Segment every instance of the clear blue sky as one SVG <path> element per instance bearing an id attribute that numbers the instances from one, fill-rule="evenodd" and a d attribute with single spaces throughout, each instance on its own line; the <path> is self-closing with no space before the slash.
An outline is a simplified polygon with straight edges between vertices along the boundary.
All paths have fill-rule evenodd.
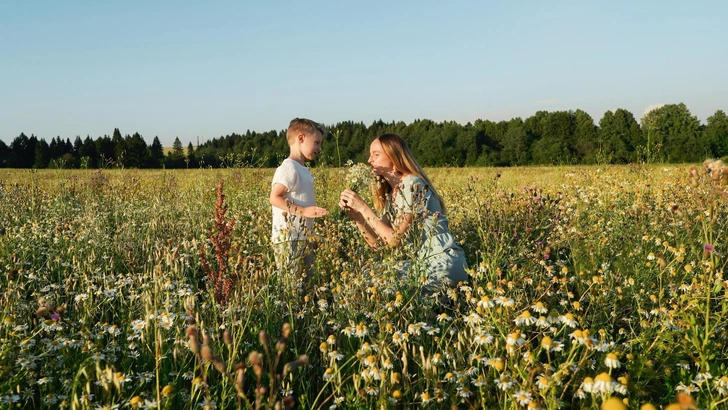
<path id="1" fill-rule="evenodd" d="M 718 109 L 728 111 L 728 1 L 615 0 L 611 1 L 359 1 L 56 1 L 0 2 L 0 138 L 8 143 L 22 132 L 46 139 L 110 135 L 117 126 L 123 135 L 139 132 L 150 145 L 155 135 L 168 147 L 177 136 L 186 144 L 236 132 L 282 130 L 294 116 L 307 117 L 328 124 L 349 120 L 369 123 L 378 119 L 411 122 L 416 119 L 451 120 L 463 123 L 477 119 L 503 120 L 518 116 L 525 118 L 540 110 L 586 110 L 598 124 L 605 111 L 624 107 L 640 119 L 649 105 L 682 102 L 703 122 Z"/>

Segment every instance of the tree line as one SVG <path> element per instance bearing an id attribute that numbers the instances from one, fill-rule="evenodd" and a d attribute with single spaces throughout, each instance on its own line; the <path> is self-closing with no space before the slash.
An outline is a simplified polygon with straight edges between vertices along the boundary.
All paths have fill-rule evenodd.
<path id="1" fill-rule="evenodd" d="M 706 158 L 720 158 L 728 156 L 728 115 L 719 109 L 702 124 L 682 103 L 665 105 L 649 112 L 638 122 L 632 113 L 624 109 L 607 111 L 597 124 L 586 111 L 539 111 L 523 121 L 520 117 L 498 122 L 480 119 L 464 125 L 448 121 L 417 120 L 411 123 L 375 121 L 368 126 L 361 122 L 347 121 L 328 126 L 321 152 L 314 165 L 342 166 L 349 159 L 359 162 L 367 161 L 369 142 L 386 131 L 396 133 L 405 139 L 423 166 L 513 166 L 559 164 L 611 164 L 664 162 L 669 163 L 699 162 Z M 262 132 L 248 131 L 244 134 L 235 133 L 206 141 L 196 146 L 189 142 L 185 149 L 179 138 L 175 139 L 172 149 L 167 153 L 157 136 L 149 146 L 139 133 L 123 136 L 117 127 L 111 136 L 76 138 L 74 142 L 57 137 L 48 142 L 33 135 L 29 137 L 22 133 L 8 145 L 0 140 L 0 168 L 96 168 L 123 167 L 129 168 L 276 167 L 288 154 L 285 130 Z"/>

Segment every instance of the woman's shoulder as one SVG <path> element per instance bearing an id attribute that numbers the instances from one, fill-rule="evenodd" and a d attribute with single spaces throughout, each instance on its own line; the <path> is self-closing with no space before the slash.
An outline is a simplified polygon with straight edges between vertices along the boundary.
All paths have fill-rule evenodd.
<path id="1" fill-rule="evenodd" d="M 423 179 L 417 175 L 413 174 L 409 174 L 404 176 L 403 175 L 402 182 L 403 184 L 407 184 L 424 183 Z"/>
<path id="2" fill-rule="evenodd" d="M 409 188 L 421 188 L 425 186 L 426 182 L 420 177 L 414 174 L 410 174 L 402 177 L 402 186 Z"/>

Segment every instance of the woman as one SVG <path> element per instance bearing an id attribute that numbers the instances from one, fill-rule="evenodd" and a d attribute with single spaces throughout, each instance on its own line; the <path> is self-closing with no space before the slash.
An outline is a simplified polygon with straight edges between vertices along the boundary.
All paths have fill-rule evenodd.
<path id="1" fill-rule="evenodd" d="M 417 259 L 422 262 L 426 269 L 427 281 L 424 289 L 429 292 L 437 291 L 445 284 L 455 286 L 458 282 L 467 280 L 467 265 L 463 251 L 449 232 L 443 201 L 421 167 L 414 158 L 405 141 L 397 134 L 383 134 L 373 141 L 370 146 L 370 155 L 368 161 L 381 183 L 377 184 L 374 200 L 375 208 L 382 214 L 381 218 L 362 199 L 356 192 L 346 188 L 341 194 L 339 205 L 357 225 L 369 245 L 376 250 L 383 245 L 393 248 L 398 247 L 414 246 L 417 253 Z"/>

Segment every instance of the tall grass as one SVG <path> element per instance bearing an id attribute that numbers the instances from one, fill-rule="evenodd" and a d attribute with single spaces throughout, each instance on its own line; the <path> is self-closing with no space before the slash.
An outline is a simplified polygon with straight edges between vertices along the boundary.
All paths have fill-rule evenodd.
<path id="1" fill-rule="evenodd" d="M 341 169 L 314 169 L 318 201 L 331 212 L 316 223 L 317 260 L 305 293 L 294 290 L 276 270 L 270 243 L 270 206 L 267 199 L 272 170 L 248 169 L 153 171 L 119 170 L 87 171 L 3 171 L 0 175 L 0 311 L 0 406 L 18 408 L 387 408 L 599 408 L 611 397 L 632 409 L 649 402 L 664 406 L 678 398 L 702 408 L 721 408 L 728 399 L 725 256 L 728 215 L 723 187 L 685 167 L 563 167 L 512 169 L 432 169 L 429 174 L 447 202 L 451 229 L 465 249 L 471 268 L 471 281 L 426 297 L 415 266 L 410 276 L 400 276 L 392 268 L 398 253 L 370 251 L 356 229 L 335 207 L 344 181 Z"/>

